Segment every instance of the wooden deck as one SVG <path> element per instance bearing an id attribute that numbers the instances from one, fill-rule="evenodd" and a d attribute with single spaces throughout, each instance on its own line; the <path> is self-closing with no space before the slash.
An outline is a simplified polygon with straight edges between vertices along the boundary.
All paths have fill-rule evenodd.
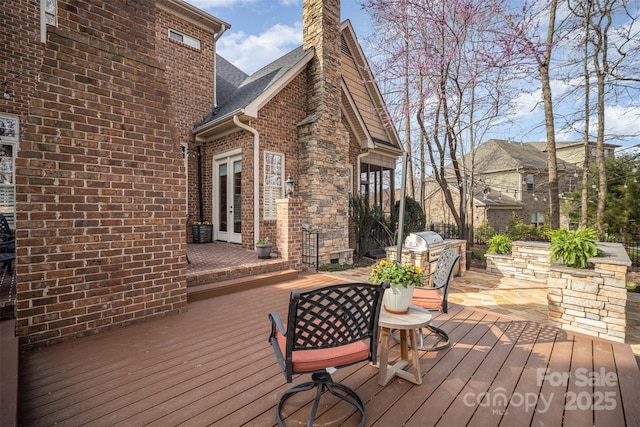
<path id="1" fill-rule="evenodd" d="M 275 406 L 280 394 L 292 385 L 286 384 L 267 341 L 269 331 L 268 312 L 275 310 L 285 315 L 290 291 L 336 283 L 337 278 L 316 273 L 294 280 L 189 303 L 189 312 L 26 353 L 21 357 L 19 422 L 22 426 L 61 425 L 168 426 L 172 425 L 275 426 Z M 384 388 L 377 384 L 377 369 L 365 363 L 339 370 L 333 377 L 356 389 L 367 405 L 367 425 L 387 426 L 465 425 L 640 426 L 640 371 L 629 346 L 566 332 L 549 326 L 453 304 L 448 314 L 436 316 L 433 323 L 447 330 L 455 345 L 440 352 L 421 352 L 422 386 L 396 378 Z M 357 426 L 357 416 L 349 417 L 351 409 L 332 403 L 322 408 L 324 425 Z M 302 409 L 311 397 L 292 398 L 286 408 L 292 425 L 297 425 Z M 398 357 L 397 346 L 392 349 L 391 357 Z"/>

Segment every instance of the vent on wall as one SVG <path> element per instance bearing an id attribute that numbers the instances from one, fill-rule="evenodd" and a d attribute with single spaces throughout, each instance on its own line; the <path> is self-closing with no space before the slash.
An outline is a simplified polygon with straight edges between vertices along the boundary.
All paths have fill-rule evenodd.
<path id="1" fill-rule="evenodd" d="M 341 40 L 341 47 L 342 53 L 344 53 L 346 55 L 351 56 L 351 53 L 346 42 L 346 41 L 342 35 Z"/>

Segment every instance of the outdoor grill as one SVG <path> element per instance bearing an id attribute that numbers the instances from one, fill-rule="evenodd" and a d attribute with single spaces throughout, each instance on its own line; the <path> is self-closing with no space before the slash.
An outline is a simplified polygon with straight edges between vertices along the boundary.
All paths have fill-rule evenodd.
<path id="1" fill-rule="evenodd" d="M 411 233 L 407 236 L 404 242 L 403 258 L 409 256 L 409 260 L 421 266 L 425 273 L 430 273 L 435 266 L 438 258 L 440 254 L 447 246 L 443 238 L 437 233 L 433 231 L 424 231 Z"/>
<path id="2" fill-rule="evenodd" d="M 444 246 L 444 239 L 437 233 L 433 231 L 425 231 L 423 232 L 410 233 L 405 240 L 404 244 L 406 248 L 410 248 L 416 250 L 432 250 L 441 246 Z"/>

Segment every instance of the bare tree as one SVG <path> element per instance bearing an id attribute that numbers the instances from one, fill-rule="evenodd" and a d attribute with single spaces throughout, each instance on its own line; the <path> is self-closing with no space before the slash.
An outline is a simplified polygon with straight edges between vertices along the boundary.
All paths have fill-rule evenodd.
<path id="1" fill-rule="evenodd" d="M 467 190 L 471 190 L 472 173 L 462 159 L 465 153 L 472 152 L 484 134 L 507 105 L 509 82 L 514 76 L 505 72 L 511 56 L 510 45 L 497 43 L 498 38 L 492 28 L 497 16 L 493 5 L 481 0 L 453 0 L 445 2 L 435 2 L 427 0 L 370 0 L 364 5 L 385 35 L 385 55 L 382 61 L 377 63 L 378 77 L 387 81 L 405 82 L 404 93 L 411 94 L 403 107 L 414 116 L 420 132 L 422 171 L 431 169 L 435 181 L 441 190 L 447 206 L 462 233 L 466 237 Z M 409 79 L 399 79 L 398 60 L 406 60 Z M 404 38 L 407 34 L 411 36 L 406 43 Z M 429 158 L 425 165 L 424 157 Z"/>

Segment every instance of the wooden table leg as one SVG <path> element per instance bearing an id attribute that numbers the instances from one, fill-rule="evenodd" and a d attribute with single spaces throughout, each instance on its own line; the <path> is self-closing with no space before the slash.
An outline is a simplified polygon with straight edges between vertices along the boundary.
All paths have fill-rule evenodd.
<path id="1" fill-rule="evenodd" d="M 421 370 L 420 372 L 419 356 L 417 342 L 416 330 L 413 329 L 409 331 L 410 335 L 411 351 L 411 356 L 413 368 L 412 368 L 415 380 L 414 382 L 419 385 L 422 383 Z"/>

